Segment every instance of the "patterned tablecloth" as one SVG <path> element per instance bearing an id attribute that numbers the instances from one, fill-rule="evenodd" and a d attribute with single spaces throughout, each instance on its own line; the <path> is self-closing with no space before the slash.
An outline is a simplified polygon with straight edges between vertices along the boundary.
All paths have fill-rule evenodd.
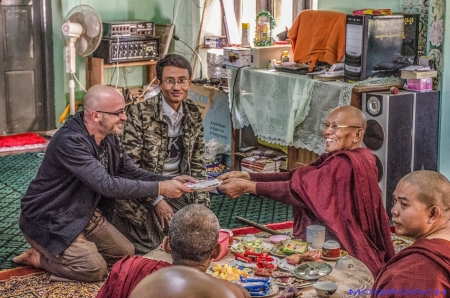
<path id="1" fill-rule="evenodd" d="M 374 85 L 403 82 L 398 78 L 375 78 L 352 84 L 339 81 L 331 81 L 325 82 L 311 79 L 309 75 L 303 75 L 259 69 L 245 68 L 229 68 L 231 74 L 228 83 L 230 89 L 229 96 L 233 127 L 237 129 L 250 125 L 257 136 L 262 140 L 277 144 L 303 148 L 318 154 L 324 153 L 324 141 L 320 124 L 326 120 L 329 113 L 335 107 L 350 104 L 352 88 L 356 86 Z"/>
<path id="2" fill-rule="evenodd" d="M 329 298 L 338 297 L 369 297 L 370 291 L 369 291 L 372 287 L 374 280 L 370 271 L 362 262 L 350 256 L 349 257 L 354 261 L 355 269 L 351 271 L 342 271 L 334 268 L 336 261 L 324 261 L 333 267 L 332 272 L 328 275 L 319 279 L 319 281 L 332 281 L 338 285 L 338 290 Z M 161 260 L 172 263 L 171 256 L 160 249 L 157 249 L 145 255 L 146 258 Z M 299 290 L 303 293 L 301 297 L 319 297 L 312 286 L 310 286 Z M 234 253 L 229 251 L 221 260 L 212 264 L 211 267 L 218 263 L 222 264 L 231 263 L 234 259 Z M 270 243 L 267 238 L 260 238 L 262 241 Z M 277 297 L 280 295 L 274 295 L 271 297 Z"/>

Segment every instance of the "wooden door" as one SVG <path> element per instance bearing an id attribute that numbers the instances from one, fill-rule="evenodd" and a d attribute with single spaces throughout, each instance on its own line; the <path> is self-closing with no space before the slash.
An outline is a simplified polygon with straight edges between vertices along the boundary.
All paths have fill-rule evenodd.
<path id="1" fill-rule="evenodd" d="M 51 39 L 48 39 L 48 24 L 51 24 L 51 18 L 46 10 L 51 5 L 46 5 L 44 0 L 0 0 L 0 108 L 0 135 L 32 131 L 48 130 L 54 126 L 54 99 L 50 97 L 53 93 L 53 72 L 50 66 L 52 60 L 52 46 Z"/>

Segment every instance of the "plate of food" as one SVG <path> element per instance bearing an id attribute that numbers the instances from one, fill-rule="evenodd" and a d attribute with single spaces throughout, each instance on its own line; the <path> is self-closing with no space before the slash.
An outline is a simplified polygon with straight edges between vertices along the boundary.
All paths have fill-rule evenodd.
<path id="1" fill-rule="evenodd" d="M 274 244 L 266 243 L 259 239 L 254 239 L 256 240 L 246 241 L 242 241 L 239 243 L 233 244 L 230 248 L 231 251 L 235 253 L 241 253 L 245 252 L 246 249 L 252 251 L 259 253 L 264 252 L 268 252 L 272 249 L 273 245 Z"/>
<path id="2" fill-rule="evenodd" d="M 254 273 L 252 269 L 236 265 L 223 264 L 217 264 L 209 268 L 206 272 L 214 277 L 230 281 L 239 281 L 241 277 L 250 277 L 254 275 Z"/>
<path id="3" fill-rule="evenodd" d="M 209 180 L 199 180 L 195 182 L 188 182 L 184 184 L 189 188 L 194 190 L 195 191 L 200 192 L 211 191 L 217 188 L 221 183 L 222 182 L 216 179 L 213 179 Z"/>
<path id="4" fill-rule="evenodd" d="M 279 289 L 278 285 L 277 285 L 273 283 L 270 286 L 269 290 L 268 290 L 264 296 L 257 296 L 260 297 L 270 297 L 276 295 L 277 293 L 278 295 Z"/>
<path id="5" fill-rule="evenodd" d="M 317 280 L 308 280 L 298 279 L 296 278 L 294 282 L 291 284 L 293 285 L 298 289 L 300 289 L 312 286 L 316 281 Z"/>
<path id="6" fill-rule="evenodd" d="M 306 250 L 304 249 L 294 250 L 294 252 L 288 250 L 290 249 L 287 249 L 286 251 L 286 242 L 283 242 L 279 244 L 274 244 L 272 249 L 268 252 L 272 255 L 282 258 L 299 253 L 296 251 L 301 251 L 300 255 L 301 254 L 309 252 L 307 251 L 311 251 L 316 250 L 309 246 L 308 245 Z"/>
<path id="7" fill-rule="evenodd" d="M 279 290 L 279 286 L 273 283 L 271 283 L 266 286 L 265 286 L 263 291 L 262 289 L 258 291 L 252 291 L 248 289 L 247 290 L 249 293 L 251 297 L 270 297 L 275 295 L 278 294 Z M 245 289 L 245 285 L 243 285 L 244 287 Z"/>
<path id="8" fill-rule="evenodd" d="M 232 265 L 235 264 L 238 266 L 249 268 L 253 268 L 257 267 L 257 266 L 256 262 L 248 263 L 238 260 L 233 260 L 235 259 L 231 260 L 230 260 L 228 264 Z M 281 261 L 282 260 L 276 257 L 272 257 L 273 261 L 271 263 L 277 266 Z"/>
<path id="9" fill-rule="evenodd" d="M 269 252 L 271 255 L 283 258 L 287 256 L 289 256 L 283 252 L 282 249 L 283 245 L 281 244 L 274 244 L 272 248 Z"/>
<path id="10" fill-rule="evenodd" d="M 278 269 L 290 272 L 293 272 L 296 266 L 294 265 L 289 264 L 286 259 L 282 259 L 278 264 Z"/>
<path id="11" fill-rule="evenodd" d="M 277 284 L 280 288 L 284 288 L 290 285 L 294 286 L 298 289 L 305 288 L 313 285 L 316 281 L 314 280 L 306 280 L 300 279 L 293 277 L 284 277 L 282 278 L 275 278 L 273 279 L 273 283 Z"/>

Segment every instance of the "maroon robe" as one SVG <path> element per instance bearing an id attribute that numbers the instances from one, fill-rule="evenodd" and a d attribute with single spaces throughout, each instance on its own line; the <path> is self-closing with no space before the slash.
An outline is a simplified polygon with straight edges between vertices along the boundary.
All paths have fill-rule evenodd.
<path id="1" fill-rule="evenodd" d="M 97 298 L 128 298 L 131 292 L 142 279 L 153 272 L 172 265 L 169 263 L 162 261 L 153 260 L 144 258 L 141 256 L 127 256 L 114 264 L 108 277 L 96 297 Z"/>
<path id="2" fill-rule="evenodd" d="M 370 270 L 375 277 L 382 265 L 395 255 L 395 251 L 391 239 L 388 216 L 382 202 L 381 192 L 377 180 L 377 169 L 373 153 L 368 148 L 359 148 L 351 151 L 340 151 L 322 154 L 318 159 L 309 165 L 295 169 L 289 172 L 265 174 L 250 174 L 252 180 L 257 181 L 256 188 L 257 195 L 264 196 L 293 206 L 294 228 L 294 237 L 306 239 L 306 227 L 313 224 L 323 225 L 327 230 L 327 234 L 339 242 L 342 248 L 347 250 L 349 254 L 362 261 Z"/>
<path id="3" fill-rule="evenodd" d="M 385 264 L 378 275 L 373 286 L 372 297 L 398 297 L 404 295 L 404 297 L 450 297 L 450 241 L 442 239 L 420 239 L 410 246 L 404 249 Z M 401 290 L 405 292 L 394 292 Z"/>

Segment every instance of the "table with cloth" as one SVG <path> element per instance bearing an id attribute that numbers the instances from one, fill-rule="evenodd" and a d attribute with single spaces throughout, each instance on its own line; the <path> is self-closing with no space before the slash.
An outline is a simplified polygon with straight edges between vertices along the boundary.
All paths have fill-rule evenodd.
<path id="1" fill-rule="evenodd" d="M 262 140 L 276 144 L 306 149 L 319 155 L 325 152 L 325 146 L 320 122 L 325 122 L 330 111 L 338 106 L 351 105 L 352 87 L 359 86 L 397 85 L 403 82 L 400 78 L 372 78 L 364 81 L 353 83 L 348 83 L 340 81 L 324 81 L 314 80 L 308 75 L 274 71 L 263 69 L 255 69 L 247 67 L 238 68 L 228 67 L 231 76 L 228 80 L 230 89 L 229 96 L 233 128 L 240 129 L 246 126 L 251 126 L 255 135 Z"/>
<path id="2" fill-rule="evenodd" d="M 355 269 L 351 271 L 342 271 L 334 268 L 336 261 L 324 261 L 332 266 L 333 269 L 329 275 L 319 278 L 319 281 L 332 281 L 338 285 L 338 290 L 329 298 L 338 297 L 369 297 L 364 294 L 370 294 L 370 290 L 372 287 L 374 281 L 373 276 L 368 268 L 361 262 L 353 257 L 349 256 L 353 261 L 355 265 Z M 172 263 L 171 256 L 158 248 L 148 253 L 144 257 L 152 259 L 161 260 Z M 231 264 L 234 260 L 234 253 L 229 249 L 228 254 L 223 257 L 222 259 L 217 262 L 213 262 L 211 266 L 212 267 L 216 264 Z M 303 294 L 299 297 L 318 297 L 318 296 L 312 285 L 298 290 Z M 270 243 L 269 238 L 258 238 L 265 242 Z M 278 297 L 278 294 L 282 292 L 283 288 L 280 288 L 279 293 L 270 297 Z"/>

